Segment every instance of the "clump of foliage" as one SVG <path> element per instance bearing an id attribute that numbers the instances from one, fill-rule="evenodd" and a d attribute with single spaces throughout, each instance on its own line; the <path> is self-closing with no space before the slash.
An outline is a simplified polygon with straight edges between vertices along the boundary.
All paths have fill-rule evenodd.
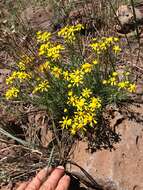
<path id="1" fill-rule="evenodd" d="M 130 72 L 126 71 L 118 72 L 118 58 L 122 52 L 119 39 L 113 36 L 92 38 L 92 37 L 86 41 L 85 37 L 80 35 L 80 31 L 84 28 L 80 23 L 74 26 L 66 26 L 54 34 L 39 31 L 36 35 L 36 44 L 34 48 L 35 50 L 34 54 L 30 52 L 25 55 L 20 55 L 20 61 L 17 62 L 15 66 L 15 70 L 11 72 L 10 76 L 6 79 L 7 89 L 5 93 L 5 97 L 8 101 L 17 99 L 26 102 L 30 101 L 36 104 L 46 106 L 48 113 L 54 120 L 57 128 L 60 127 L 66 129 L 73 135 L 79 135 L 82 137 L 86 137 L 87 132 L 92 128 L 92 130 L 96 129 L 98 125 L 98 121 L 102 114 L 102 112 L 107 104 L 116 103 L 128 97 L 129 93 L 134 93 L 136 89 L 136 85 L 130 80 Z"/>

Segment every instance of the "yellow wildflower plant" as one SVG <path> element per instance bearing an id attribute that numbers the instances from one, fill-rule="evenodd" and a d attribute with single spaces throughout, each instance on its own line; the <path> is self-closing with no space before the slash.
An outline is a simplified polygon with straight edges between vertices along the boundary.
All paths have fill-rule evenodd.
<path id="1" fill-rule="evenodd" d="M 9 76 L 6 80 L 6 84 L 8 85 L 9 84 L 13 84 L 13 82 L 15 78 L 12 74 L 11 76 Z"/>
<path id="2" fill-rule="evenodd" d="M 23 71 L 19 72 L 16 72 L 16 76 L 20 81 L 21 82 L 26 79 L 32 78 L 31 77 L 31 75 L 25 72 L 21 72 Z"/>
<path id="3" fill-rule="evenodd" d="M 119 43 L 119 39 L 113 36 L 105 37 L 99 37 L 93 38 L 89 36 L 87 41 L 86 37 L 83 38 L 78 38 L 78 36 L 84 28 L 82 24 L 78 24 L 73 26 L 67 26 L 53 33 L 53 34 L 47 31 L 44 32 L 40 31 L 36 33 L 36 44 L 35 44 L 36 50 L 32 52 L 28 51 L 27 55 L 19 56 L 19 62 L 16 62 L 15 69 L 6 80 L 7 88 L 8 89 L 5 93 L 5 98 L 8 100 L 14 98 L 21 98 L 28 96 L 28 100 L 32 101 L 38 105 L 43 104 L 47 108 L 49 115 L 56 120 L 55 123 L 60 125 L 62 129 L 68 130 L 72 135 L 79 134 L 85 135 L 87 133 L 94 130 L 97 126 L 100 119 L 101 113 L 105 106 L 109 103 L 116 102 L 116 100 L 120 100 L 120 95 L 134 93 L 136 90 L 136 85 L 129 80 L 131 78 L 127 67 L 125 72 L 118 72 L 118 59 L 122 51 Z"/>
<path id="4" fill-rule="evenodd" d="M 117 72 L 113 72 L 112 75 L 114 77 L 118 76 L 118 73 Z"/>
<path id="5" fill-rule="evenodd" d="M 69 98 L 68 96 L 68 100 L 67 104 L 70 105 L 75 106 L 77 102 L 78 98 L 77 96 L 73 95 L 72 94 Z"/>
<path id="6" fill-rule="evenodd" d="M 16 63 L 18 64 L 16 64 L 19 70 L 22 71 L 26 71 L 28 65 L 33 62 L 34 58 L 33 56 L 29 55 L 21 55 L 20 57 L 20 61 Z"/>
<path id="7" fill-rule="evenodd" d="M 73 91 L 69 91 L 68 94 L 69 97 L 73 95 Z"/>
<path id="8" fill-rule="evenodd" d="M 85 101 L 87 101 L 83 98 L 81 97 L 76 101 L 76 105 L 75 105 L 77 109 L 78 112 L 79 110 L 82 111 L 85 105 Z"/>
<path id="9" fill-rule="evenodd" d="M 65 49 L 63 45 L 59 44 L 57 45 L 50 43 L 52 42 L 48 42 L 45 44 L 41 44 L 41 45 L 39 49 L 39 53 L 38 51 L 39 56 L 45 55 L 46 56 L 49 58 L 53 59 L 51 60 L 56 60 L 61 58 L 61 52 Z"/>

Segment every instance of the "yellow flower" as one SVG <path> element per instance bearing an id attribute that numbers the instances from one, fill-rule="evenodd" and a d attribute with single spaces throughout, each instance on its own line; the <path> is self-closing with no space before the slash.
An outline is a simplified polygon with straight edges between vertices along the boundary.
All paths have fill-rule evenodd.
<path id="1" fill-rule="evenodd" d="M 9 76 L 6 80 L 6 84 L 12 84 L 15 78 L 13 76 Z"/>
<path id="2" fill-rule="evenodd" d="M 126 88 L 128 86 L 129 82 L 130 81 L 121 81 L 123 82 L 119 82 L 118 85 L 119 88 Z"/>
<path id="3" fill-rule="evenodd" d="M 50 48 L 51 47 L 51 43 L 50 42 L 46 42 L 46 43 L 40 45 L 40 47 L 38 51 L 39 57 L 41 55 L 45 55 L 47 52 L 49 47 Z"/>
<path id="4" fill-rule="evenodd" d="M 68 128 L 68 125 L 69 127 L 72 123 L 72 119 L 70 119 L 66 116 L 67 117 L 63 117 L 63 121 L 58 122 L 60 123 L 62 128 Z"/>
<path id="5" fill-rule="evenodd" d="M 118 42 L 119 40 L 119 38 L 115 37 L 113 38 L 114 42 Z"/>
<path id="6" fill-rule="evenodd" d="M 99 44 L 100 50 L 104 51 L 105 50 L 107 49 L 106 43 L 104 42 L 103 42 Z"/>
<path id="7" fill-rule="evenodd" d="M 114 47 L 113 45 L 113 49 L 115 53 L 116 54 L 117 54 L 121 52 L 121 48 L 117 45 L 115 45 Z"/>
<path id="8" fill-rule="evenodd" d="M 128 88 L 128 91 L 132 93 L 136 92 L 136 85 L 134 84 L 130 84 Z"/>
<path id="9" fill-rule="evenodd" d="M 20 71 L 22 72 L 17 72 L 16 75 L 19 80 L 20 78 L 20 82 L 21 82 L 25 79 L 27 79 L 31 78 L 30 74 L 27 73 L 23 71 L 24 72 Z"/>
<path id="10" fill-rule="evenodd" d="M 33 56 L 23 55 L 22 54 L 21 59 L 17 64 L 18 68 L 23 71 L 26 70 L 26 65 L 27 65 L 33 61 L 34 59 L 34 57 Z"/>
<path id="11" fill-rule="evenodd" d="M 39 71 L 42 72 L 46 71 L 46 70 L 50 69 L 50 62 L 48 61 L 44 62 L 46 63 L 41 64 L 38 68 Z"/>
<path id="12" fill-rule="evenodd" d="M 118 83 L 117 82 L 115 77 L 111 77 L 108 82 L 110 84 L 113 86 L 114 86 Z"/>
<path id="13" fill-rule="evenodd" d="M 62 71 L 61 69 L 55 66 L 54 67 L 51 72 L 56 78 L 60 78 Z"/>
<path id="14" fill-rule="evenodd" d="M 92 93 L 90 89 L 86 88 L 84 90 L 83 88 L 82 95 L 83 97 L 88 98 L 89 98 Z"/>
<path id="15" fill-rule="evenodd" d="M 12 84 L 15 79 L 19 79 L 20 81 L 21 82 L 26 79 L 30 79 L 31 77 L 32 76 L 24 71 L 15 71 L 10 75 L 12 76 L 9 76 L 6 80 L 6 84 Z"/>
<path id="16" fill-rule="evenodd" d="M 8 100 L 14 98 L 16 98 L 18 95 L 19 91 L 20 90 L 15 87 L 10 87 L 12 88 L 8 89 L 5 95 L 6 99 Z"/>
<path id="17" fill-rule="evenodd" d="M 98 63 L 97 59 L 96 61 L 95 59 L 93 62 L 94 65 L 97 65 Z"/>
<path id="18" fill-rule="evenodd" d="M 64 71 L 63 74 L 63 76 L 65 80 L 69 80 L 69 72 L 68 71 Z"/>
<path id="19" fill-rule="evenodd" d="M 114 77 L 118 76 L 118 73 L 117 72 L 113 72 L 112 75 Z"/>
<path id="20" fill-rule="evenodd" d="M 69 74 L 69 80 L 72 84 L 73 83 L 74 86 L 79 86 L 79 84 L 83 84 L 84 75 L 83 72 L 77 69 L 78 70 L 76 70 L 72 73 Z"/>
<path id="21" fill-rule="evenodd" d="M 82 68 L 85 73 L 91 72 L 92 69 L 92 65 L 90 63 L 86 63 L 82 65 Z"/>
<path id="22" fill-rule="evenodd" d="M 103 80 L 102 83 L 103 84 L 107 84 L 109 82 L 107 80 Z"/>
<path id="23" fill-rule="evenodd" d="M 64 112 L 65 113 L 68 111 L 65 107 Z"/>
<path id="24" fill-rule="evenodd" d="M 115 40 L 114 39 L 113 37 L 107 37 L 105 40 L 107 44 L 110 43 L 111 43 Z"/>
<path id="25" fill-rule="evenodd" d="M 49 86 L 49 82 L 46 80 L 45 80 L 41 82 L 34 88 L 35 89 L 31 92 L 34 94 L 38 92 L 43 92 L 48 90 Z"/>
<path id="26" fill-rule="evenodd" d="M 71 135 L 75 135 L 77 131 L 76 128 L 72 127 L 70 131 L 71 133 Z"/>
<path id="27" fill-rule="evenodd" d="M 117 45 L 114 44 L 118 41 L 119 41 L 119 39 L 115 37 L 111 37 L 113 36 L 109 37 L 102 37 L 101 40 L 97 41 L 97 39 L 93 41 L 95 41 L 96 42 L 91 44 L 88 46 L 92 47 L 93 50 L 98 54 L 100 54 L 105 51 L 109 48 L 113 46 L 113 50 L 115 53 L 116 54 L 120 52 L 121 50 L 121 48 Z"/>
<path id="28" fill-rule="evenodd" d="M 26 68 L 25 64 L 21 61 L 18 63 L 18 67 L 21 71 L 25 71 L 26 69 Z"/>
<path id="29" fill-rule="evenodd" d="M 37 34 L 37 40 L 40 42 L 44 42 L 49 41 L 49 40 L 51 37 L 51 33 L 49 32 L 43 32 L 43 33 L 40 31 L 38 31 Z"/>
<path id="30" fill-rule="evenodd" d="M 68 93 L 68 96 L 72 96 L 73 94 L 72 90 L 71 92 L 70 90 Z"/>
<path id="31" fill-rule="evenodd" d="M 77 97 L 75 96 L 70 96 L 68 99 L 67 105 L 68 104 L 69 104 L 73 106 L 75 106 L 77 101 Z"/>
<path id="32" fill-rule="evenodd" d="M 77 110 L 83 110 L 83 107 L 85 103 L 85 99 L 83 98 L 78 98 L 80 99 L 76 101 L 76 105 L 75 105 L 77 108 Z"/>
<path id="33" fill-rule="evenodd" d="M 99 50 L 99 46 L 98 42 L 96 43 L 91 44 L 88 46 L 93 47 L 91 48 L 95 51 L 98 51 Z"/>
<path id="34" fill-rule="evenodd" d="M 78 24 L 74 26 L 67 26 L 63 28 L 58 32 L 58 36 L 59 36 L 63 37 L 65 41 L 69 43 L 73 43 L 75 41 L 76 37 L 75 36 L 75 32 L 80 31 L 82 28 L 83 30 L 83 25 L 82 24 Z"/>
<path id="35" fill-rule="evenodd" d="M 100 108 L 101 106 L 101 100 L 98 98 L 92 97 L 91 99 L 91 103 L 89 105 L 90 108 L 94 110 L 96 108 Z"/>
<path id="36" fill-rule="evenodd" d="M 76 31 L 80 31 L 81 29 L 85 29 L 84 28 L 82 24 L 78 24 L 74 26 L 74 30 Z"/>
<path id="37" fill-rule="evenodd" d="M 50 59 L 56 60 L 60 58 L 61 56 L 61 51 L 65 49 L 64 46 L 63 46 L 59 44 L 59 45 L 51 47 L 47 49 L 47 57 L 52 58 Z"/>

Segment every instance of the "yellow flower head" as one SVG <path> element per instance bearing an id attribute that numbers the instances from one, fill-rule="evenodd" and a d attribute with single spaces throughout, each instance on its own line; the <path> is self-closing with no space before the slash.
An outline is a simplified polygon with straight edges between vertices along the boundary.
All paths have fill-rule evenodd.
<path id="1" fill-rule="evenodd" d="M 101 106 L 101 102 L 100 98 L 98 98 L 92 97 L 91 99 L 91 103 L 89 105 L 90 108 L 94 110 L 94 109 L 102 107 Z"/>
<path id="2" fill-rule="evenodd" d="M 102 83 L 103 84 L 107 84 L 109 82 L 107 80 L 103 80 Z"/>
<path id="3" fill-rule="evenodd" d="M 54 67 L 51 72 L 56 78 L 60 78 L 62 71 L 61 69 L 55 66 Z"/>
<path id="4" fill-rule="evenodd" d="M 68 71 L 64 71 L 63 74 L 63 76 L 65 80 L 69 80 L 69 72 Z"/>
<path id="5" fill-rule="evenodd" d="M 41 82 L 34 88 L 35 89 L 31 92 L 34 94 L 38 92 L 41 92 L 48 91 L 49 86 L 49 82 L 46 80 L 45 80 Z"/>
<path id="6" fill-rule="evenodd" d="M 86 88 L 84 90 L 83 88 L 82 95 L 83 97 L 88 98 L 89 98 L 92 93 L 90 89 Z"/>
<path id="7" fill-rule="evenodd" d="M 20 90 L 15 87 L 10 87 L 12 88 L 8 89 L 5 95 L 6 99 L 8 100 L 14 98 L 16 98 L 18 95 L 19 91 Z"/>
<path id="8" fill-rule="evenodd" d="M 48 61 L 44 62 L 46 63 L 41 64 L 38 68 L 39 71 L 41 72 L 45 72 L 45 71 L 50 69 L 50 62 Z"/>
<path id="9" fill-rule="evenodd" d="M 118 73 L 117 72 L 113 72 L 112 75 L 114 77 L 118 76 Z"/>
<path id="10" fill-rule="evenodd" d="M 90 63 L 86 63 L 82 65 L 82 68 L 83 72 L 87 73 L 91 72 L 91 71 L 93 67 Z"/>
<path id="11" fill-rule="evenodd" d="M 83 108 L 85 104 L 85 99 L 84 98 L 80 98 L 76 101 L 76 105 L 75 105 L 77 108 L 77 110 L 83 110 Z"/>
<path id="12" fill-rule="evenodd" d="M 26 69 L 25 63 L 21 61 L 18 63 L 18 67 L 21 71 L 25 71 Z"/>
<path id="13" fill-rule="evenodd" d="M 62 128 L 68 128 L 72 123 L 72 119 L 70 119 L 66 116 L 67 117 L 63 117 L 63 121 L 58 122 L 60 123 Z"/>
<path id="14" fill-rule="evenodd" d="M 63 45 L 59 44 L 59 45 L 54 46 L 47 49 L 47 57 L 52 58 L 50 59 L 56 60 L 60 58 L 61 56 L 61 51 L 65 49 Z"/>
<path id="15" fill-rule="evenodd" d="M 12 76 L 9 76 L 6 80 L 6 84 L 12 84 L 15 79 L 19 79 L 20 82 L 23 82 L 23 80 L 28 79 L 32 78 L 30 77 L 32 76 L 24 71 L 15 71 L 10 75 Z"/>
<path id="16" fill-rule="evenodd" d="M 116 54 L 117 54 L 121 52 L 121 48 L 117 45 L 115 45 L 114 47 L 113 45 L 113 49 L 115 53 Z"/>
<path id="17" fill-rule="evenodd" d="M 132 93 L 136 92 L 136 85 L 134 84 L 130 84 L 128 88 L 128 90 L 131 94 Z"/>
<path id="18" fill-rule="evenodd" d="M 76 105 L 78 99 L 75 95 L 71 95 L 73 96 L 68 97 L 68 101 L 67 104 L 74 106 Z"/>
<path id="19" fill-rule="evenodd" d="M 108 82 L 111 86 L 115 86 L 117 83 L 116 78 L 114 77 L 110 77 L 110 80 L 109 78 Z"/>
<path id="20" fill-rule="evenodd" d="M 129 81 L 122 81 L 117 84 L 120 90 L 121 89 L 128 87 L 129 83 Z"/>
<path id="21" fill-rule="evenodd" d="M 37 34 L 37 40 L 40 42 L 44 42 L 49 41 L 49 40 L 51 37 L 51 33 L 49 32 L 44 32 L 38 31 Z"/>
<path id="22" fill-rule="evenodd" d="M 70 90 L 68 93 L 68 96 L 72 96 L 73 94 L 72 90 L 71 92 Z"/>
<path id="23" fill-rule="evenodd" d="M 94 65 L 97 65 L 98 63 L 97 59 L 96 61 L 95 59 L 93 62 Z"/>
<path id="24" fill-rule="evenodd" d="M 74 86 L 79 86 L 79 84 L 83 84 L 84 74 L 83 72 L 77 69 L 78 70 L 76 70 L 69 74 L 69 80 L 67 81 L 71 82 Z"/>

